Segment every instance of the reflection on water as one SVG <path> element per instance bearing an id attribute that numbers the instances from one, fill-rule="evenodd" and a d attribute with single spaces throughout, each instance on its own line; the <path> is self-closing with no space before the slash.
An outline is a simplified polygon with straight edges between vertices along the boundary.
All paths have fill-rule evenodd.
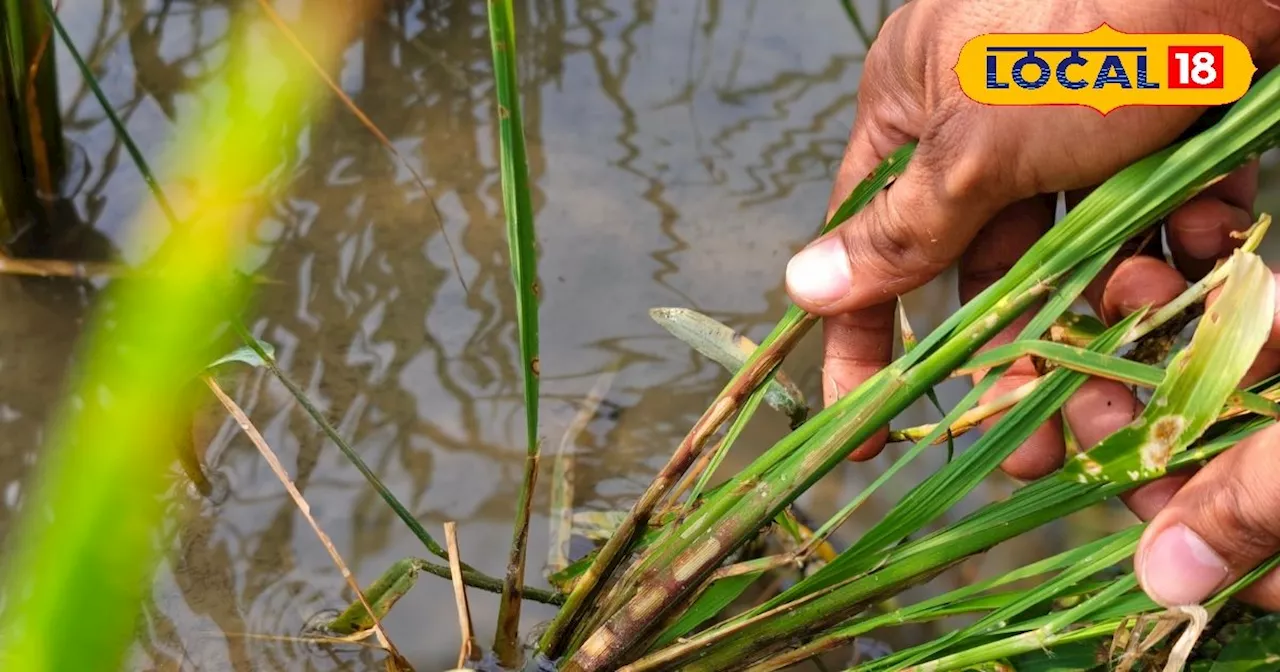
<path id="1" fill-rule="evenodd" d="M 648 321 L 647 308 L 660 305 L 693 306 L 759 338 L 786 305 L 780 282 L 784 260 L 816 230 L 852 115 L 863 47 L 837 3 L 532 0 L 517 4 L 522 84 L 542 257 L 543 437 L 554 446 L 601 372 L 618 371 L 601 411 L 576 440 L 578 508 L 615 509 L 628 505 L 727 377 Z M 426 178 L 441 218 L 411 176 L 355 120 L 334 105 L 320 122 L 297 130 L 300 168 L 293 183 L 279 186 L 255 240 L 253 266 L 279 282 L 263 287 L 251 325 L 393 491 L 435 533 L 446 520 L 459 520 L 463 559 L 492 575 L 502 573 L 523 455 L 515 324 L 501 214 L 485 4 L 477 0 L 386 0 L 347 49 L 338 81 Z M 342 579 L 252 446 L 221 415 L 209 413 L 194 430 L 210 465 L 230 486 L 226 502 L 201 502 L 175 486 L 169 558 L 157 575 L 134 658 L 138 669 L 359 669 L 374 657 L 354 646 L 332 651 L 289 640 L 312 614 L 348 600 Z M 177 122 L 204 104 L 192 91 L 221 66 L 230 10 L 252 2 L 107 0 L 64 4 L 68 25 L 145 154 L 158 159 Z M 318 519 L 364 584 L 400 557 L 426 552 L 274 380 L 246 373 L 234 391 L 291 471 Z M 0 278 L 7 318 L 0 329 L 0 448 L 5 512 L 16 506 L 81 320 L 97 288 L 92 284 Z M 146 250 L 117 249 L 132 211 L 147 199 L 144 184 L 65 54 L 58 54 L 68 134 L 86 153 L 89 174 L 75 200 L 81 254 L 138 259 Z M 420 670 L 451 667 L 458 641 L 449 583 L 427 576 L 387 619 L 388 632 Z M 801 501 L 813 516 L 834 509 L 888 463 L 842 466 Z M 946 279 L 909 297 L 919 330 L 930 327 L 954 307 L 954 290 Z M 740 445 L 727 468 L 740 467 L 783 434 L 784 419 L 767 414 Z M 533 523 L 529 581 L 538 583 L 547 548 L 545 475 Z M 816 339 L 808 340 L 787 367 L 813 399 L 819 388 Z M 979 573 L 1064 543 L 1044 536 L 965 567 Z M 497 612 L 492 595 L 472 591 L 473 616 L 486 643 Z M 879 518 L 909 480 L 868 504 L 849 532 Z M 281 0 L 280 11 L 293 19 L 330 0 Z M 532 603 L 524 609 L 525 631 L 553 613 Z M 441 226 L 457 251 L 468 292 L 454 272 Z M 995 478 L 992 487 L 953 516 L 1011 487 Z M 917 479 L 945 459 L 941 453 L 926 458 L 908 478 Z M 925 422 L 931 414 L 914 408 L 905 421 Z M 162 182 L 181 185 L 183 175 L 161 171 Z M 941 391 L 950 399 L 964 387 L 948 382 Z"/>

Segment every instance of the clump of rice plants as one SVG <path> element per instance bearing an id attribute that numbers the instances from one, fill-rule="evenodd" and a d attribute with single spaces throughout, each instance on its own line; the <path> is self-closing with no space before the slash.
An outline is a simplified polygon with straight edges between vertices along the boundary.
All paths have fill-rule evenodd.
<path id="1" fill-rule="evenodd" d="M 515 96 L 509 2 L 490 1 L 506 209 L 529 409 L 529 454 L 495 652 L 501 666 L 588 672 L 611 670 L 772 670 L 803 662 L 886 628 L 967 613 L 975 621 L 942 637 L 852 667 L 857 670 L 963 670 L 1084 652 L 1077 670 L 1109 662 L 1124 670 L 1160 664 L 1178 670 L 1192 658 L 1193 645 L 1233 594 L 1280 562 L 1277 557 L 1201 605 L 1165 611 L 1141 593 L 1129 564 L 1142 530 L 1140 524 L 992 580 L 909 605 L 875 606 L 1002 542 L 1100 502 L 1173 470 L 1202 463 L 1280 417 L 1280 385 L 1270 381 L 1248 390 L 1234 389 L 1269 332 L 1274 288 L 1255 250 L 1271 220 L 1261 217 L 1241 251 L 1167 307 L 1096 330 L 1065 328 L 1083 322 L 1067 310 L 1123 244 L 1226 173 L 1280 142 L 1280 74 L 1267 75 L 1212 128 L 1125 168 L 1078 205 L 1004 277 L 917 343 L 913 335 L 903 357 L 811 419 L 778 366 L 817 319 L 792 306 L 758 347 L 698 315 L 677 309 L 654 310 L 655 320 L 735 373 L 630 510 L 611 526 L 600 549 L 551 575 L 564 603 L 522 661 L 513 655 L 510 613 L 518 599 L 530 490 L 536 482 L 536 283 L 519 114 Z M 1054 413 L 1091 374 L 1151 389 L 1158 400 L 1141 418 L 1052 474 L 935 532 L 925 533 Z M 1025 394 L 995 408 L 976 403 L 999 375 L 988 375 L 935 425 L 896 432 L 915 443 L 875 482 L 814 531 L 799 526 L 789 506 L 874 432 L 947 377 L 968 370 L 1000 372 L 1013 360 L 1032 353 L 1050 366 Z M 868 498 L 923 452 L 1002 410 L 1006 414 L 969 449 L 904 494 L 893 510 L 842 552 L 834 553 L 826 540 Z M 764 401 L 790 415 L 794 430 L 741 471 L 714 483 L 715 468 Z M 906 168 L 914 148 L 909 144 L 892 155 L 858 187 L 824 227 L 827 231 L 853 215 Z M 1164 369 L 1127 355 L 1168 346 L 1168 332 L 1199 314 L 1209 290 L 1220 287 L 1221 297 L 1198 324 L 1191 341 Z M 799 564 L 814 568 L 778 595 L 729 617 L 724 610 L 765 576 L 792 571 Z M 1032 306 L 1040 306 L 1017 341 L 978 355 L 982 345 Z M 775 529 L 795 541 L 760 553 L 757 541 Z M 1013 588 L 1026 578 L 1042 581 L 1035 588 Z M 727 425 L 725 436 L 710 449 L 714 435 Z"/>

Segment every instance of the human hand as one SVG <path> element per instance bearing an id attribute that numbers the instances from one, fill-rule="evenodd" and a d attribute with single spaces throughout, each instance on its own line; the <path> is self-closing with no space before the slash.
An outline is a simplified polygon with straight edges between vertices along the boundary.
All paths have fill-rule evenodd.
<path id="1" fill-rule="evenodd" d="M 921 285 L 958 260 L 961 298 L 966 301 L 1004 274 L 1051 224 L 1056 194 L 1064 191 L 1069 207 L 1120 168 L 1178 138 L 1203 110 L 1188 108 L 1124 108 L 1103 116 L 1084 108 L 1003 108 L 978 105 L 962 94 L 951 68 L 964 41 L 986 32 L 1086 32 L 1104 22 L 1126 32 L 1221 32 L 1237 36 L 1249 47 L 1261 70 L 1275 64 L 1280 13 L 1252 0 L 1100 0 L 1090 3 L 1012 0 L 914 0 L 890 17 L 866 59 L 857 117 L 833 190 L 829 213 L 890 152 L 913 138 L 919 143 L 907 171 L 859 215 L 799 253 L 787 267 L 788 291 L 799 306 L 824 317 L 824 398 L 829 404 L 886 365 L 892 354 L 895 297 Z M 1262 486 L 1255 480 L 1265 467 L 1261 437 L 1230 450 L 1188 485 L 1186 476 L 1169 478 L 1136 490 L 1126 501 L 1143 518 L 1157 516 L 1142 543 L 1137 563 L 1144 586 L 1163 604 L 1193 601 L 1280 548 L 1280 524 L 1265 513 L 1280 510 L 1280 485 Z M 1177 270 L 1146 249 L 1118 256 L 1085 293 L 1099 316 L 1110 322 L 1145 305 L 1163 305 L 1201 275 L 1237 244 L 1228 234 L 1248 227 L 1258 178 L 1254 164 L 1211 187 L 1171 215 L 1165 224 Z M 1142 409 L 1127 387 L 1111 381 L 1091 380 L 1064 406 L 1064 418 L 1086 448 L 1135 418 Z M 1013 476 L 1032 479 L 1058 468 L 1063 458 L 1061 419 L 1053 419 L 1001 465 Z M 1027 360 L 1015 364 L 983 401 L 1016 387 L 1037 374 Z M 1280 608 L 1280 580 L 1269 577 L 1253 589 L 1262 604 Z M 853 459 L 872 458 L 883 446 L 886 428 L 853 452 Z M 1280 343 L 1260 357 L 1255 373 L 1280 368 Z M 1009 342 L 1030 316 L 1015 323 L 989 345 Z M 1271 479 L 1262 483 L 1280 484 L 1280 461 L 1272 457 Z M 1211 560 L 1188 575 L 1186 558 Z M 1216 560 L 1203 550 L 1216 547 Z M 1195 530 L 1198 542 L 1182 530 Z"/>

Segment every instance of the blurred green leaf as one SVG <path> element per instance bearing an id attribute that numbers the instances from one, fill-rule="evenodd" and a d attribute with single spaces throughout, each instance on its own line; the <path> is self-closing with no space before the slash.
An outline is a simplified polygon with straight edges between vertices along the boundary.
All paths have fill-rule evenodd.
<path id="1" fill-rule="evenodd" d="M 1280 669 L 1280 614 L 1271 614 L 1255 621 L 1236 631 L 1234 638 L 1225 647 L 1216 659 L 1210 669 L 1211 672 L 1273 672 Z"/>
<path id="2" fill-rule="evenodd" d="M 190 378 L 215 356 L 213 334 L 248 305 L 248 287 L 235 277 L 249 226 L 255 221 L 263 188 L 289 170 L 278 165 L 280 145 L 293 139 L 280 131 L 297 127 L 315 92 L 315 83 L 298 62 L 282 59 L 267 68 L 247 37 L 248 27 L 237 19 L 230 24 L 224 74 L 192 99 L 219 101 L 176 135 L 168 154 L 173 167 L 196 166 L 182 227 L 174 227 L 154 208 L 141 209 L 128 235 L 136 248 L 157 250 L 138 270 L 146 278 L 116 281 L 91 319 L 78 356 L 69 396 L 56 412 L 23 518 L 9 538 L 0 641 L 0 669 L 40 672 L 119 670 L 133 636 L 158 555 L 166 548 L 154 535 L 165 511 L 166 475 L 176 457 L 174 440 L 191 410 Z M 310 34 L 326 21 L 327 11 L 310 14 L 304 32 Z M 73 47 L 48 1 L 41 3 L 69 48 Z M 319 55 L 329 63 L 332 52 Z"/>

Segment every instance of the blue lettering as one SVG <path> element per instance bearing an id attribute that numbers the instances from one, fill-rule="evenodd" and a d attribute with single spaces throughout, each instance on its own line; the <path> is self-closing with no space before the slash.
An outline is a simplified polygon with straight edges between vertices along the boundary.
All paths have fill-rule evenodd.
<path id="1" fill-rule="evenodd" d="M 1069 57 L 1059 62 L 1056 69 L 1056 78 L 1059 84 L 1068 89 L 1078 90 L 1087 87 L 1089 83 L 1085 80 L 1075 80 L 1069 79 L 1067 72 L 1067 68 L 1074 65 L 1079 66 L 1087 65 L 1087 60 L 1080 55 L 1079 52 L 1073 51 Z"/>
<path id="2" fill-rule="evenodd" d="M 1142 89 L 1157 89 L 1161 86 L 1159 82 L 1148 82 L 1147 55 L 1141 55 L 1137 57 L 1137 88 Z"/>
<path id="3" fill-rule="evenodd" d="M 1093 88 L 1100 89 L 1110 84 L 1117 84 L 1122 88 L 1126 89 L 1133 88 L 1121 60 L 1119 56 L 1113 54 L 1107 56 L 1104 61 L 1101 69 L 1094 83 Z"/>
<path id="4" fill-rule="evenodd" d="M 995 55 L 987 54 L 986 61 L 987 70 L 986 74 L 987 78 L 986 85 L 986 89 L 1008 89 L 1010 85 L 1006 82 L 1002 82 L 998 81 L 998 76 L 997 72 L 998 68 L 997 58 Z"/>
<path id="5" fill-rule="evenodd" d="M 1022 89 L 1034 90 L 1040 88 L 1048 81 L 1050 74 L 1050 67 L 1045 60 L 1035 55 L 1034 51 L 1030 51 L 1027 55 L 1015 62 L 1012 69 L 1013 80 Z M 1039 70 L 1039 75 L 1034 82 L 1027 81 L 1023 76 L 1024 69 L 1030 65 L 1035 65 Z"/>

